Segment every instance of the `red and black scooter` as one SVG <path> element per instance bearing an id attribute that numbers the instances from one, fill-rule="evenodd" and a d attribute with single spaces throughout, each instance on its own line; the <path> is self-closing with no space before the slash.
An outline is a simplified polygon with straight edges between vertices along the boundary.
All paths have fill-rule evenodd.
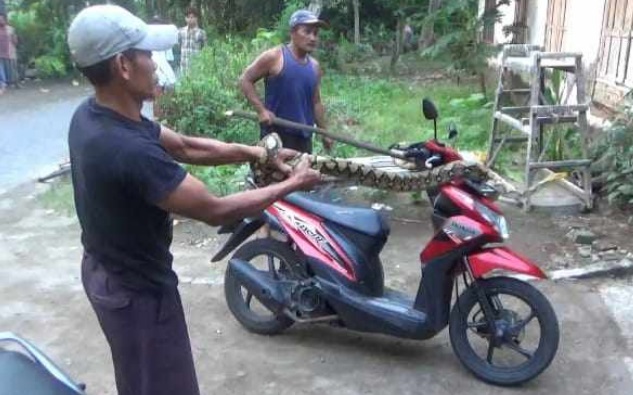
<path id="1" fill-rule="evenodd" d="M 279 333 L 293 324 L 326 322 L 356 331 L 380 333 L 403 338 L 423 340 L 433 337 L 448 325 L 452 348 L 464 366 L 482 380 L 496 385 L 518 385 L 534 378 L 549 366 L 557 351 L 559 340 L 559 328 L 557 318 L 551 305 L 541 292 L 528 283 L 505 276 L 510 273 L 546 278 L 543 270 L 502 244 L 509 237 L 506 220 L 494 200 L 497 191 L 489 185 L 462 178 L 429 192 L 433 207 L 432 219 L 436 233 L 420 254 L 422 276 L 417 294 L 410 296 L 385 287 L 383 269 L 379 256 L 390 232 L 389 225 L 380 213 L 372 209 L 350 207 L 317 200 L 308 194 L 294 193 L 271 205 L 259 218 L 248 218 L 219 232 L 232 234 L 212 261 L 221 260 L 240 245 L 228 264 L 225 279 L 225 295 L 230 311 L 245 328 L 256 333 L 270 335 Z M 427 165 L 435 166 L 462 159 L 457 152 L 434 139 L 419 146 L 417 154 L 425 156 Z M 283 234 L 285 241 L 270 238 L 258 239 L 241 244 L 265 224 Z M 431 102 L 424 106 L 426 118 L 435 119 L 438 115 Z"/>

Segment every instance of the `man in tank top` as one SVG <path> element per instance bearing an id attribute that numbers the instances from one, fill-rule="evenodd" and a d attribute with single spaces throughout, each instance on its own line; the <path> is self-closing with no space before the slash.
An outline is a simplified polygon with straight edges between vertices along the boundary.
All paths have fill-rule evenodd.
<path id="1" fill-rule="evenodd" d="M 263 53 L 245 70 L 240 79 L 241 90 L 257 112 L 261 126 L 261 137 L 274 131 L 278 133 L 285 147 L 308 153 L 312 153 L 312 133 L 304 131 L 276 126 L 272 126 L 272 120 L 277 117 L 307 125 L 325 128 L 325 112 L 320 95 L 320 81 L 323 74 L 318 62 L 310 55 L 318 45 L 319 28 L 328 26 L 309 10 L 299 10 L 290 17 L 291 40 L 289 44 L 267 50 Z M 265 98 L 261 101 L 254 84 L 261 79 L 265 80 Z M 332 145 L 332 140 L 323 139 L 324 146 L 328 151 Z"/>

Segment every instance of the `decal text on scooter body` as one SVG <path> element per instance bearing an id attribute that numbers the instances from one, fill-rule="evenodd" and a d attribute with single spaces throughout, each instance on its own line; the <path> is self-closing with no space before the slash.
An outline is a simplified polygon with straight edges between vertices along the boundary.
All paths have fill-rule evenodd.
<path id="1" fill-rule="evenodd" d="M 308 238 L 310 239 L 320 247 L 322 251 L 329 253 L 331 249 L 328 242 L 324 236 L 315 228 L 307 222 L 284 209 L 277 205 L 276 207 L 285 220 L 292 225 L 294 229 L 298 230 Z"/>
<path id="2" fill-rule="evenodd" d="M 338 267 L 337 269 L 342 271 L 349 275 L 352 274 L 345 260 L 331 243 L 314 225 L 300 217 L 290 210 L 286 209 L 282 205 L 276 204 L 274 206 L 279 214 L 287 224 L 291 226 L 294 230 L 298 231 L 305 236 L 308 241 L 331 259 Z"/>
<path id="3" fill-rule="evenodd" d="M 482 234 L 477 230 L 469 227 L 462 224 L 458 221 L 451 219 L 444 225 L 443 231 L 455 242 L 459 244 L 470 240 Z"/>

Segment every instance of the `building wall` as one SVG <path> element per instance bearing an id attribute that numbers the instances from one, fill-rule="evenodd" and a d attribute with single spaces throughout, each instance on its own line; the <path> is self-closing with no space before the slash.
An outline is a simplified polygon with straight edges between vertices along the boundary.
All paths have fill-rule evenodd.
<path id="1" fill-rule="evenodd" d="M 567 0 L 567 6 L 565 22 L 565 30 L 562 51 L 577 52 L 583 52 L 585 61 L 591 63 L 595 62 L 599 53 L 600 39 L 602 28 L 605 0 Z M 528 39 L 530 44 L 545 45 L 546 32 L 548 17 L 548 8 L 549 0 L 529 0 L 527 13 Z M 506 37 L 503 33 L 503 27 L 513 24 L 514 18 L 515 2 L 511 1 L 510 5 L 499 7 L 502 14 L 501 22 L 495 25 L 495 44 L 509 43 L 512 37 Z M 483 11 L 483 0 L 479 4 Z"/>
<path id="2" fill-rule="evenodd" d="M 599 55 L 600 40 L 602 29 L 605 0 L 568 0 L 565 26 L 566 30 L 563 40 L 563 50 L 571 52 L 582 52 L 585 65 L 595 64 Z"/>
<path id="3" fill-rule="evenodd" d="M 539 45 L 544 45 L 545 41 L 546 28 L 547 20 L 548 0 L 531 0 L 528 4 L 527 20 L 528 30 L 528 39 L 530 44 Z"/>
<path id="4" fill-rule="evenodd" d="M 586 78 L 594 81 L 597 76 L 595 71 L 601 53 L 600 49 L 605 7 L 606 0 L 566 0 L 565 23 L 561 51 L 570 52 L 582 52 Z M 546 42 L 548 20 L 549 2 L 555 0 L 528 0 L 527 13 L 527 24 L 528 28 L 527 35 L 529 44 L 545 46 Z M 590 82 L 587 90 L 589 94 L 594 93 L 594 99 L 609 106 L 614 106 L 621 94 L 616 86 L 609 84 L 596 84 L 596 87 Z M 495 26 L 495 43 L 499 44 L 509 42 L 512 37 L 505 37 L 502 32 L 503 27 L 512 24 L 514 20 L 514 13 L 515 3 L 513 0 L 510 5 L 502 8 L 503 16 L 500 23 Z M 483 8 L 483 1 L 480 6 Z"/>

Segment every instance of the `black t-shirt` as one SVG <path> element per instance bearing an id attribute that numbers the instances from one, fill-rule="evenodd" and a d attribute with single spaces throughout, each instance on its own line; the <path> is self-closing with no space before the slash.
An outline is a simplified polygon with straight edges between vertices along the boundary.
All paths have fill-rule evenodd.
<path id="1" fill-rule="evenodd" d="M 96 103 L 95 98 L 90 98 L 80 105 L 73 116 L 69 132 L 69 143 L 75 204 L 82 231 L 81 238 L 85 253 L 96 259 L 110 272 L 131 288 L 153 290 L 177 286 L 177 277 L 171 268 L 173 259 L 169 250 L 172 239 L 172 224 L 170 214 L 155 205 L 182 182 L 186 175 L 185 171 L 165 150 L 159 143 L 160 125 L 143 118 L 141 122 L 134 121 Z"/>

